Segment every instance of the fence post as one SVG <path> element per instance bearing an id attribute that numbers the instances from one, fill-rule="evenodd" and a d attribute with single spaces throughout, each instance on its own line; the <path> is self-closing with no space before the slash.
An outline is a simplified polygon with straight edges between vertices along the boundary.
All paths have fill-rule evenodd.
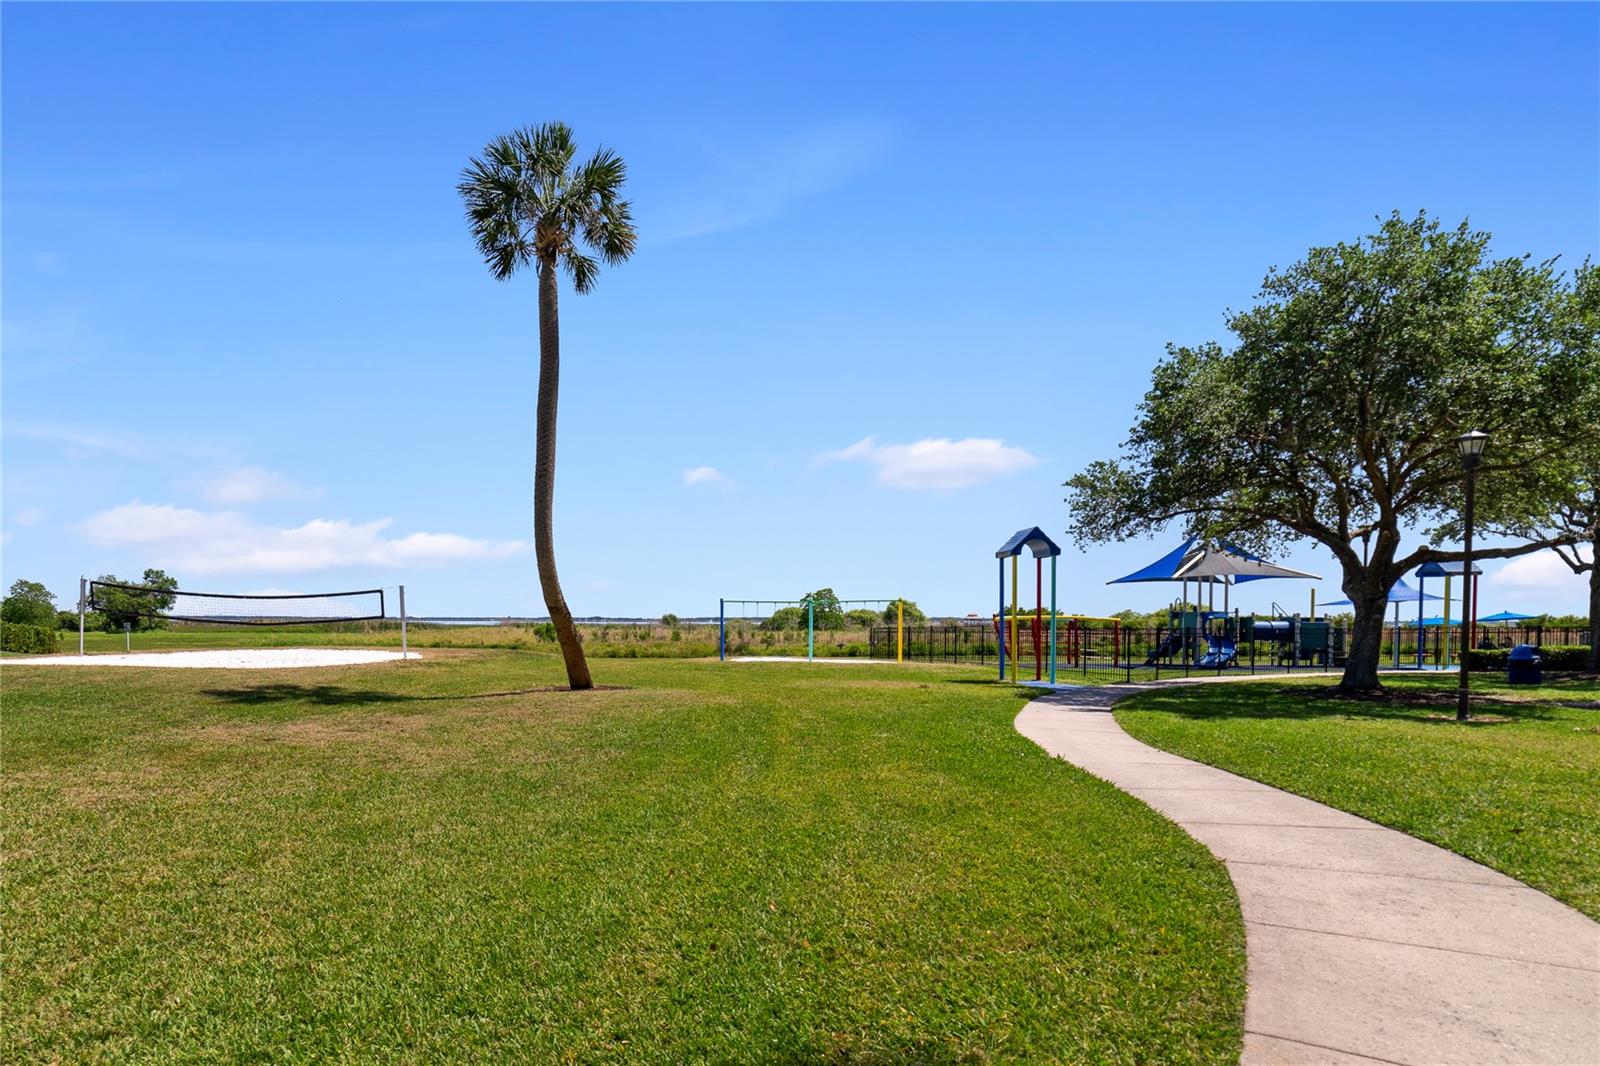
<path id="1" fill-rule="evenodd" d="M 78 630 L 79 642 L 79 655 L 84 657 L 85 651 L 84 642 L 87 581 L 85 577 L 80 576 L 79 613 L 79 625 Z"/>
<path id="2" fill-rule="evenodd" d="M 408 655 L 407 618 L 405 600 L 405 587 L 402 583 L 398 588 L 398 594 L 402 641 L 402 660 L 406 659 Z"/>

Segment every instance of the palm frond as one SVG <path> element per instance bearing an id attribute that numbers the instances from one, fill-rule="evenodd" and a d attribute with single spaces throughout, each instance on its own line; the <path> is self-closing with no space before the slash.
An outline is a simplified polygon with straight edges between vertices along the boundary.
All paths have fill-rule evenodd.
<path id="1" fill-rule="evenodd" d="M 599 265 L 596 260 L 578 251 L 576 247 L 570 245 L 561 258 L 576 292 L 583 295 L 591 290 L 599 272 Z"/>
<path id="2" fill-rule="evenodd" d="M 603 148 L 574 169 L 576 146 L 571 130 L 560 121 L 524 127 L 493 139 L 463 168 L 458 186 L 477 248 L 494 275 L 502 281 L 533 260 L 563 263 L 578 293 L 590 291 L 598 275 L 600 261 L 614 265 L 630 257 L 638 244 L 629 203 L 619 197 L 626 178 L 626 164 L 616 153 Z M 598 259 L 581 251 L 576 242 L 579 237 L 597 254 Z"/>

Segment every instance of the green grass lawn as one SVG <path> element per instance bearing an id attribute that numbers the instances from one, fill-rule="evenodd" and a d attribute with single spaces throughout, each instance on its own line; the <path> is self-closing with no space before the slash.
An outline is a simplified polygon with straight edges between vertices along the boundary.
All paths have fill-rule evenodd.
<path id="1" fill-rule="evenodd" d="M 1043 753 L 1011 728 L 1023 697 L 975 669 L 603 660 L 594 665 L 604 692 L 558 692 L 559 660 L 522 651 L 433 651 L 422 662 L 301 671 L 132 670 L 4 666 L 3 1056 L 7 1061 L 470 1060 L 684 1062 L 1234 1062 L 1240 1048 L 1244 953 L 1236 899 L 1221 864 L 1141 803 Z"/>
<path id="2" fill-rule="evenodd" d="M 1600 682 L 1578 681 L 1514 688 L 1486 679 L 1474 679 L 1476 722 L 1463 726 L 1453 722 L 1455 677 L 1384 676 L 1384 684 L 1394 698 L 1382 703 L 1330 699 L 1313 687 L 1320 679 L 1172 687 L 1144 692 L 1117 706 L 1116 718 L 1131 734 L 1154 746 L 1266 782 L 1438 844 L 1504 872 L 1600 919 Z"/>

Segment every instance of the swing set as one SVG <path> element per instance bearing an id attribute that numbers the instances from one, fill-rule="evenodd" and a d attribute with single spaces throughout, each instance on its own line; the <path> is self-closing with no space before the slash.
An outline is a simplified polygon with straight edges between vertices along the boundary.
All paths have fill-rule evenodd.
<path id="1" fill-rule="evenodd" d="M 810 597 L 797 600 L 779 600 L 719 598 L 718 631 L 718 650 L 719 660 L 725 661 L 727 657 L 727 626 L 729 621 L 763 621 L 778 610 L 787 607 L 801 607 L 805 610 L 807 641 L 807 661 L 815 661 L 815 605 Z M 882 610 L 891 605 L 896 606 L 896 663 L 903 662 L 905 646 L 904 625 L 904 609 L 906 600 L 902 598 L 881 598 L 877 599 L 841 599 L 837 601 L 841 610 L 848 612 L 854 608 L 872 608 Z M 773 608 L 766 615 L 761 613 L 763 607 Z M 749 614 L 749 608 L 753 605 L 757 614 Z"/>

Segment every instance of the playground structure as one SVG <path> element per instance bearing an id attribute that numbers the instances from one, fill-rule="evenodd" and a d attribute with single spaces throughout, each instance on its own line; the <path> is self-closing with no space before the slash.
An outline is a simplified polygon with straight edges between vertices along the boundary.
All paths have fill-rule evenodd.
<path id="1" fill-rule="evenodd" d="M 994 553 L 999 565 L 999 610 L 997 614 L 999 680 L 1007 680 L 1008 646 L 1011 654 L 1012 679 L 1016 681 L 1019 628 L 1019 560 L 1024 549 L 1031 551 L 1036 565 L 1036 592 L 1033 630 L 1035 683 L 1043 683 L 1045 653 L 1043 649 L 1043 559 L 1050 558 L 1050 602 L 1048 660 L 1048 684 L 1055 685 L 1057 675 L 1057 559 L 1061 550 L 1038 526 L 1016 532 Z M 1008 617 L 1005 600 L 1005 562 L 1011 559 L 1011 610 Z M 1008 627 L 1010 635 L 1008 642 L 1005 631 Z"/>
<path id="2" fill-rule="evenodd" d="M 762 607 L 770 605 L 774 610 L 790 607 L 804 608 L 806 623 L 806 661 L 815 661 L 816 612 L 813 600 L 810 596 L 795 600 L 719 598 L 718 625 L 718 661 L 727 661 L 727 634 L 729 621 L 763 622 L 772 615 L 759 614 Z M 867 607 L 886 609 L 891 605 L 896 606 L 896 643 L 895 662 L 905 662 L 905 644 L 904 597 L 872 599 L 837 599 L 840 609 L 846 611 L 856 607 Z M 747 613 L 752 604 L 758 613 L 753 616 Z M 729 606 L 735 607 L 739 613 L 729 615 Z"/>
<path id="3" fill-rule="evenodd" d="M 1308 615 L 1290 614 L 1274 603 L 1271 616 L 1242 615 L 1230 607 L 1231 588 L 1236 584 L 1267 579 L 1318 579 L 1317 575 L 1277 565 L 1232 544 L 1209 545 L 1191 538 L 1148 566 L 1107 583 L 1179 582 L 1181 596 L 1168 612 L 1168 623 L 1144 643 L 1144 668 L 1179 665 L 1186 669 L 1222 669 L 1238 665 L 1246 647 L 1252 670 L 1259 664 L 1261 647 L 1268 647 L 1267 663 L 1274 665 L 1329 664 L 1343 653 L 1343 634 L 1327 619 L 1317 617 L 1315 591 L 1311 591 Z M 1222 586 L 1223 609 L 1217 611 L 1216 590 Z M 1190 582 L 1194 584 L 1194 602 L 1190 598 Z"/>

